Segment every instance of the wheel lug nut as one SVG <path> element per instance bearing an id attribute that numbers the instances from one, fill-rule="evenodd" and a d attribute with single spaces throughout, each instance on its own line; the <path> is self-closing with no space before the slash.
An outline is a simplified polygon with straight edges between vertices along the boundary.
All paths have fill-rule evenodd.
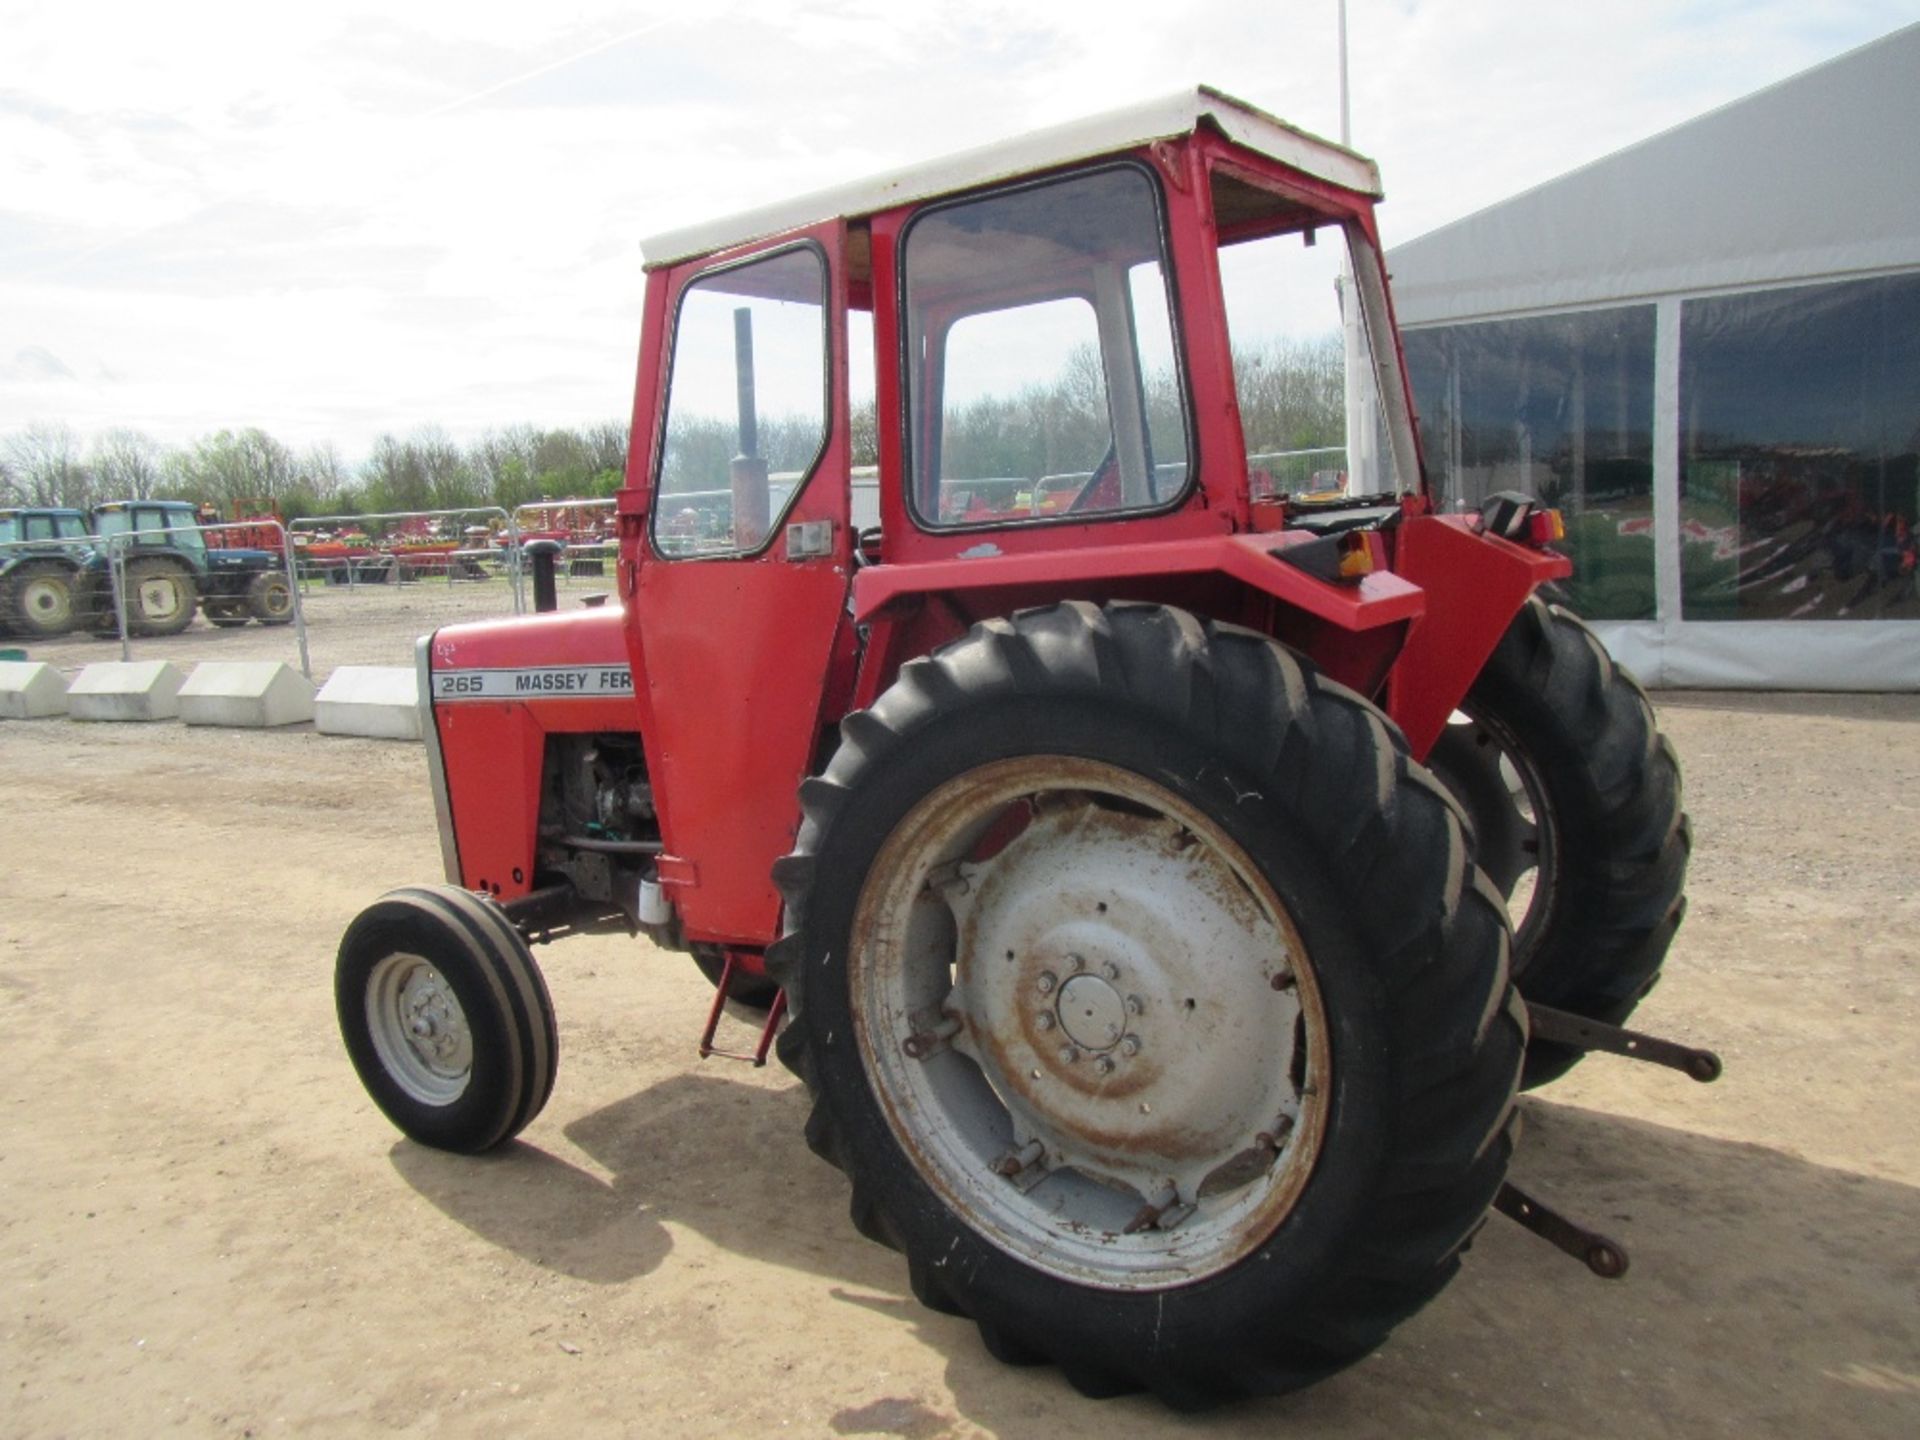
<path id="1" fill-rule="evenodd" d="M 1041 1011 L 1035 1017 L 1035 1024 L 1041 1032 L 1051 1031 L 1057 1023 L 1054 1014 L 1050 1011 Z"/>
<path id="2" fill-rule="evenodd" d="M 1062 1063 L 1069 1064 L 1075 1063 L 1079 1057 L 1079 1052 L 1076 1046 L 1069 1043 L 1061 1046 L 1058 1052 L 1058 1057 Z"/>
<path id="3" fill-rule="evenodd" d="M 1076 954 L 1069 954 L 1066 959 L 1070 970 L 1076 973 L 1084 969 L 1086 962 L 1083 956 Z"/>
<path id="4" fill-rule="evenodd" d="M 1122 1039 L 1120 1046 L 1122 1053 L 1129 1057 L 1137 1056 L 1141 1049 L 1141 1040 L 1135 1035 L 1129 1034 Z"/>
<path id="5" fill-rule="evenodd" d="M 1118 981 L 1120 974 L 1118 966 L 1111 962 L 1106 962 L 1101 965 L 1101 973 L 1108 981 Z"/>
<path id="6" fill-rule="evenodd" d="M 1051 994 L 1055 989 L 1058 983 L 1057 978 L 1051 971 L 1040 973 L 1037 979 L 1036 986 L 1040 994 L 1045 995 Z"/>
<path id="7" fill-rule="evenodd" d="M 1115 1063 L 1110 1056 L 1101 1056 L 1096 1063 L 1096 1068 L 1099 1074 L 1103 1076 L 1112 1074 L 1115 1068 Z"/>
<path id="8" fill-rule="evenodd" d="M 1138 995 L 1129 995 L 1126 999 L 1126 1008 L 1131 1015 L 1140 1016 L 1144 1011 L 1144 1003 Z"/>

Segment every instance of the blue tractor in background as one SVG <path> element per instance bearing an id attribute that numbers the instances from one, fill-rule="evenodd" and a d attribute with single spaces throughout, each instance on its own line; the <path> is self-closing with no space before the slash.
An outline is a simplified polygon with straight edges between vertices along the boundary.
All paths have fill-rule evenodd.
<path id="1" fill-rule="evenodd" d="M 195 506 L 183 501 L 139 500 L 97 504 L 92 511 L 92 531 L 99 540 L 126 534 L 124 580 L 129 634 L 168 635 L 186 629 L 197 606 L 214 626 L 242 626 L 252 619 L 264 625 L 284 625 L 294 618 L 294 596 L 280 556 L 266 550 L 210 547 Z M 107 547 L 97 545 L 81 572 L 77 607 L 82 617 L 102 632 L 117 629 Z"/>
<path id="2" fill-rule="evenodd" d="M 217 628 L 244 625 L 251 619 L 268 626 L 288 624 L 294 618 L 294 597 L 281 555 L 269 550 L 210 546 L 195 506 L 184 501 L 130 500 L 95 505 L 91 511 L 45 507 L 0 510 L 0 627 L 32 638 L 51 639 L 80 626 L 107 635 L 118 631 L 111 566 L 114 553 L 124 556 L 123 578 L 128 634 L 138 636 L 171 635 L 188 628 L 197 609 Z M 104 544 L 116 535 L 128 537 L 117 545 Z"/>
<path id="3" fill-rule="evenodd" d="M 88 516 L 79 509 L 53 507 L 0 508 L 0 628 L 33 638 L 49 638 L 66 632 L 76 624 L 76 577 L 92 555 Z"/>

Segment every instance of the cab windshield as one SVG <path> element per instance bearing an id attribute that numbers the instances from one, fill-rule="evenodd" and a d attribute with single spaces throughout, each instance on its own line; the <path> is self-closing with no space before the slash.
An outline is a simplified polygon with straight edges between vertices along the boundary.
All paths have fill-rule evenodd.
<path id="1" fill-rule="evenodd" d="M 181 550 L 203 553 L 207 548 L 204 536 L 195 526 L 194 517 L 189 513 L 140 508 L 107 510 L 95 513 L 96 534 L 108 536 L 138 532 L 140 543 L 157 546 L 168 545 Z"/>

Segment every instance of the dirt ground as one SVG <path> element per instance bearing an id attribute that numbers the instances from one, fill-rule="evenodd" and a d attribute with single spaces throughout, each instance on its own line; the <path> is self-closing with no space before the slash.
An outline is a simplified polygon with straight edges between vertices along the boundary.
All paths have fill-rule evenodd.
<path id="1" fill-rule="evenodd" d="M 805 1151 L 798 1084 L 783 1072 L 693 1058 L 708 991 L 687 961 L 618 939 L 574 941 L 539 952 L 560 1013 L 563 1059 L 554 1099 L 517 1144 L 487 1160 L 458 1159 L 403 1142 L 362 1094 L 337 1041 L 329 986 L 334 943 L 354 912 L 388 886 L 438 875 L 420 748 L 319 737 L 31 722 L 0 727 L 0 1382 L 0 1432 L 11 1437 L 184 1434 L 1047 1436 L 1049 1440 L 1141 1434 L 1349 1436 L 1910 1436 L 1920 1433 L 1920 1063 L 1914 935 L 1920 930 L 1920 697 L 1680 696 L 1662 697 L 1663 722 L 1683 755 L 1697 837 L 1689 918 L 1643 1024 L 1720 1049 L 1728 1070 L 1718 1085 L 1600 1056 L 1529 1101 L 1515 1178 L 1626 1243 L 1633 1271 L 1607 1284 L 1496 1216 L 1455 1284 L 1369 1360 L 1304 1395 L 1184 1419 L 1141 1400 L 1087 1402 L 1050 1369 L 1010 1370 L 991 1361 L 969 1326 L 915 1305 L 900 1260 L 852 1232 L 841 1178 Z"/>

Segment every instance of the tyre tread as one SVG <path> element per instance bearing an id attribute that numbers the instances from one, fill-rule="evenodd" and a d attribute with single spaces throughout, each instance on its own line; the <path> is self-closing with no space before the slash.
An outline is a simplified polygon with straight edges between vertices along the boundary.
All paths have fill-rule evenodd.
<path id="1" fill-rule="evenodd" d="M 1656 981 L 1685 911 L 1684 885 L 1692 839 L 1676 752 L 1660 731 L 1646 691 L 1613 661 L 1595 635 L 1572 612 L 1534 598 L 1517 614 L 1466 702 L 1559 728 L 1564 742 L 1555 748 L 1555 783 L 1584 799 L 1576 862 L 1563 863 L 1565 911 L 1555 916 L 1517 964 L 1516 982 L 1524 997 L 1615 1025 L 1623 1022 Z M 1529 1054 L 1523 1083 L 1528 1089 L 1556 1078 L 1578 1062 L 1581 1052 L 1541 1042 Z"/>
<path id="2" fill-rule="evenodd" d="M 474 893 L 446 885 L 416 885 L 390 891 L 361 913 L 343 936 L 336 996 L 343 1033 L 351 1034 L 357 1025 L 352 1008 L 363 1003 L 348 960 L 360 938 L 370 928 L 423 922 L 453 941 L 484 988 L 496 1013 L 505 1019 L 505 1053 L 498 1068 L 503 1088 L 495 1103 L 471 1118 L 467 1128 L 445 1134 L 416 1133 L 402 1116 L 380 1101 L 390 1117 L 417 1140 L 466 1153 L 482 1153 L 508 1141 L 535 1118 L 549 1099 L 557 1072 L 558 1038 L 553 1006 L 544 981 L 523 940 L 497 904 Z"/>

